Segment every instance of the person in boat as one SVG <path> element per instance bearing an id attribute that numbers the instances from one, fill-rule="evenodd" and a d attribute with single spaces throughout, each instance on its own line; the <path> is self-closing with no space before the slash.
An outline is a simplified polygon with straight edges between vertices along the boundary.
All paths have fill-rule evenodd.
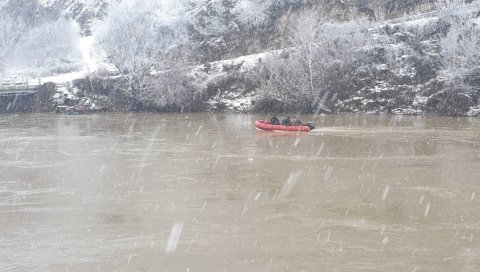
<path id="1" fill-rule="evenodd" d="M 296 116 L 294 116 L 291 122 L 293 124 L 291 125 L 298 126 L 302 125 L 302 121 Z"/>
<path id="2" fill-rule="evenodd" d="M 288 116 L 282 121 L 282 125 L 286 126 L 290 126 L 292 123 L 291 124 L 291 120 L 290 116 Z"/>
<path id="3" fill-rule="evenodd" d="M 275 113 L 271 119 L 270 118 L 270 123 L 273 125 L 279 125 L 280 123 L 280 121 L 276 115 Z"/>

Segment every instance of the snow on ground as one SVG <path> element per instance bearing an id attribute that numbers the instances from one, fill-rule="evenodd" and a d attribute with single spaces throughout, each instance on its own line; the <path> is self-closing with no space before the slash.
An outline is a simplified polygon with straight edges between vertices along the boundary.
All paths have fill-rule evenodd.
<path id="1" fill-rule="evenodd" d="M 54 100 L 59 101 L 65 98 L 72 99 L 76 99 L 78 98 L 71 89 L 70 89 L 65 86 L 61 86 L 57 88 L 57 92 L 53 97 Z M 60 102 L 59 104 L 61 104 Z"/>
<path id="2" fill-rule="evenodd" d="M 85 70 L 74 72 L 73 72 L 65 74 L 54 75 L 52 76 L 44 77 L 41 79 L 42 83 L 53 82 L 51 83 L 59 84 L 63 84 L 68 83 L 76 79 L 82 78 L 83 77 L 87 74 Z"/>
<path id="3" fill-rule="evenodd" d="M 216 61 L 192 67 L 193 74 L 197 77 L 202 76 L 206 81 L 214 80 L 218 75 L 218 73 L 229 70 L 230 67 L 238 67 L 238 72 L 246 72 L 252 69 L 258 65 L 262 61 L 269 57 L 275 55 L 280 54 L 285 50 L 276 50 L 272 51 L 266 52 L 243 56 L 236 58 L 224 60 Z M 206 71 L 206 66 L 208 66 L 208 71 Z"/>
<path id="4" fill-rule="evenodd" d="M 235 70 L 240 73 L 246 73 L 252 70 L 267 58 L 277 54 L 281 54 L 284 50 L 277 50 L 273 51 L 243 56 L 237 58 L 217 61 L 192 67 L 192 75 L 195 79 L 197 84 L 203 88 L 207 88 L 208 85 L 212 83 L 216 83 L 226 79 L 227 77 L 232 76 L 229 72 L 231 70 Z M 232 111 L 249 111 L 252 107 L 252 102 L 255 95 L 254 90 L 246 90 L 239 86 L 235 86 L 235 88 L 219 89 L 217 96 L 211 98 L 208 103 L 212 109 L 222 109 Z"/>
<path id="5" fill-rule="evenodd" d="M 239 71 L 241 72 L 245 72 L 252 69 L 253 68 L 260 62 L 266 58 L 273 55 L 278 54 L 279 54 L 284 51 L 282 50 L 273 50 L 275 51 L 266 52 L 255 54 L 243 56 L 237 58 L 218 61 L 216 61 L 209 64 L 213 67 L 218 68 L 217 70 L 220 70 L 225 67 L 230 65 L 231 66 L 235 66 L 239 65 L 241 66 Z"/>
<path id="6" fill-rule="evenodd" d="M 428 97 L 418 95 L 414 98 L 414 102 L 411 104 L 415 107 L 417 107 L 422 106 L 426 104 L 428 100 Z"/>
<path id="7" fill-rule="evenodd" d="M 410 27 L 422 27 L 427 25 L 432 22 L 438 21 L 438 17 L 434 16 L 436 17 L 423 18 L 411 21 L 406 22 L 402 24 L 403 26 Z M 401 24 L 397 24 L 395 25 L 399 25 Z"/>
<path id="8" fill-rule="evenodd" d="M 430 17 L 419 18 L 408 20 L 400 19 L 391 21 L 387 21 L 380 26 L 382 26 L 389 25 L 394 27 L 397 26 L 403 26 L 408 28 L 417 27 L 422 27 L 430 23 L 438 20 L 438 13 L 434 12 L 436 13 L 428 13 L 424 16 L 432 16 Z"/>
<path id="9" fill-rule="evenodd" d="M 223 106 L 225 110 L 243 112 L 250 110 L 252 107 L 252 102 L 254 95 L 253 91 L 245 95 L 243 94 L 232 92 L 228 92 L 220 96 L 215 97 L 211 99 L 207 102 L 212 109 L 221 109 Z"/>
<path id="10" fill-rule="evenodd" d="M 476 105 L 478 106 L 471 107 L 469 111 L 467 112 L 467 116 L 476 117 L 480 117 L 480 105 Z"/>
<path id="11" fill-rule="evenodd" d="M 393 108 L 392 113 L 399 115 L 418 115 L 422 114 L 422 110 L 416 109 L 414 109 L 410 107 L 406 108 L 400 108 L 394 109 Z"/>
<path id="12" fill-rule="evenodd" d="M 56 1 L 57 0 L 39 0 L 39 4 L 43 6 L 44 7 L 50 7 L 54 5 Z"/>
<path id="13" fill-rule="evenodd" d="M 79 71 L 69 72 L 71 73 L 60 74 L 43 77 L 41 79 L 41 83 L 45 83 L 50 82 L 57 84 L 66 84 L 72 82 L 73 80 L 82 78 L 92 73 L 97 71 L 101 60 L 95 57 L 92 52 L 95 41 L 94 37 L 82 37 L 79 42 L 79 46 L 82 53 L 83 61 L 83 69 Z"/>

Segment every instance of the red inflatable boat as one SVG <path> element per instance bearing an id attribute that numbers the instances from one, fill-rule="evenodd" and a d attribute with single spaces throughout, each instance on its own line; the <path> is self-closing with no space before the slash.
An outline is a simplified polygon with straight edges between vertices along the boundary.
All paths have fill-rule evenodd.
<path id="1" fill-rule="evenodd" d="M 257 128 L 264 130 L 270 131 L 273 130 L 292 131 L 298 132 L 299 131 L 304 132 L 308 132 L 312 129 L 309 126 L 305 125 L 292 125 L 288 126 L 282 125 L 273 125 L 270 123 L 263 120 L 259 120 L 255 122 Z"/>

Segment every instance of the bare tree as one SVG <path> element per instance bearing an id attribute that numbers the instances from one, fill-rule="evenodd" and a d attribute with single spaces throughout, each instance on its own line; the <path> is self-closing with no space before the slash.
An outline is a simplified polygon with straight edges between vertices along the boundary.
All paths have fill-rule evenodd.
<path id="1" fill-rule="evenodd" d="M 168 69 L 170 53 L 181 44 L 182 34 L 173 26 L 162 24 L 150 10 L 147 6 L 138 6 L 135 1 L 131 1 L 113 5 L 109 11 L 109 15 L 105 20 L 103 29 L 99 30 L 97 37 L 97 44 L 106 63 L 112 65 L 126 83 L 128 95 L 139 100 L 139 94 L 149 87 L 146 84 L 152 71 Z M 141 5 L 146 5 L 145 2 Z"/>
<path id="2" fill-rule="evenodd" d="M 316 13 L 312 11 L 306 11 L 296 22 L 292 29 L 291 49 L 285 51 L 281 58 L 275 56 L 264 62 L 261 71 L 264 81 L 260 80 L 261 84 L 260 93 L 261 99 L 278 101 L 288 104 L 295 104 L 303 110 L 317 110 L 322 107 L 327 95 L 335 96 L 337 92 L 346 90 L 340 90 L 337 86 L 344 86 L 348 83 L 348 75 L 352 75 L 357 67 L 362 64 L 366 50 L 371 50 L 373 44 L 381 41 L 381 34 L 372 35 L 369 31 L 370 22 L 363 18 L 355 21 L 341 22 L 326 22 Z"/>
<path id="3" fill-rule="evenodd" d="M 306 94 L 313 94 L 315 91 L 315 87 L 314 82 L 319 73 L 319 67 L 320 63 L 319 48 L 322 36 L 322 28 L 321 28 L 323 21 L 317 12 L 309 10 L 298 18 L 292 29 L 293 35 L 292 33 L 291 44 L 295 49 L 297 55 L 302 63 L 291 63 L 298 69 L 302 69 L 303 63 L 306 67 L 306 71 L 302 71 L 302 74 L 306 74 L 308 78 L 308 84 L 304 84 L 304 82 L 297 77 L 298 80 L 291 82 L 296 85 L 297 89 Z"/>
<path id="4" fill-rule="evenodd" d="M 325 52 L 325 38 L 323 34 L 322 24 L 324 23 L 323 17 L 316 12 L 311 10 L 307 10 L 300 15 L 295 21 L 291 28 L 291 49 L 285 50 L 280 56 L 276 55 L 266 59 L 261 66 L 260 73 L 262 77 L 259 81 L 261 85 L 260 90 L 260 100 L 268 101 L 285 105 L 289 104 L 304 111 L 308 111 L 315 106 L 315 101 L 319 95 L 324 90 L 322 82 L 324 78 L 325 68 L 324 56 Z"/>
<path id="5" fill-rule="evenodd" d="M 139 16 L 120 18 L 115 18 L 109 22 L 107 30 L 98 38 L 97 42 L 105 57 L 105 61 L 113 66 L 126 82 L 131 95 L 135 97 L 137 90 L 141 89 L 144 85 L 144 81 L 156 64 L 160 55 L 161 48 L 157 47 L 154 28 L 155 24 L 149 17 Z"/>
<path id="6" fill-rule="evenodd" d="M 165 21 L 157 17 L 157 13 L 152 13 L 150 5 L 156 5 L 156 2 L 129 1 L 112 6 L 104 23 L 104 29 L 100 30 L 97 36 L 97 44 L 105 62 L 113 66 L 120 75 L 126 85 L 124 90 L 126 95 L 133 98 L 144 105 L 161 105 L 170 101 L 165 94 L 165 90 L 174 91 L 167 82 L 171 82 L 185 74 L 187 45 L 188 41 L 185 25 L 180 21 Z"/>
<path id="7" fill-rule="evenodd" d="M 377 1 L 373 1 L 373 10 L 375 21 L 380 22 L 381 22 L 385 21 L 387 13 L 387 12 L 384 1 L 380 0 L 375 0 Z"/>

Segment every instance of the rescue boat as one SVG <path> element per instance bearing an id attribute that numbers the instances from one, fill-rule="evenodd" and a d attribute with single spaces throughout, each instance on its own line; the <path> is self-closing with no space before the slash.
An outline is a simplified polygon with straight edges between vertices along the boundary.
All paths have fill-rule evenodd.
<path id="1" fill-rule="evenodd" d="M 288 125 L 290 126 L 282 125 L 274 125 L 269 122 L 267 122 L 263 120 L 257 120 L 255 123 L 257 128 L 268 131 L 277 130 L 283 131 L 308 132 L 313 129 L 315 128 L 314 124 L 312 123 L 297 125 Z"/>

